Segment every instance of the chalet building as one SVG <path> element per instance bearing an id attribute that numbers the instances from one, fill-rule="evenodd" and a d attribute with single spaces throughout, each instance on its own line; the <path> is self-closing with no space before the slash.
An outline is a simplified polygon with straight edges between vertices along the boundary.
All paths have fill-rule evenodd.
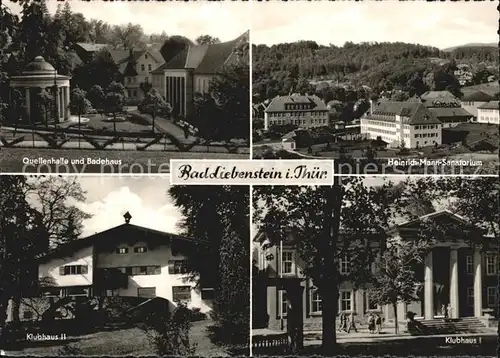
<path id="1" fill-rule="evenodd" d="M 118 66 L 119 71 L 123 76 L 123 84 L 126 90 L 125 96 L 132 98 L 140 99 L 144 98 L 144 92 L 140 85 L 148 83 L 152 85 L 152 77 L 151 72 L 156 68 L 165 62 L 160 52 L 155 50 L 108 50 L 113 60 Z"/>
<path id="2" fill-rule="evenodd" d="M 288 96 L 275 96 L 265 110 L 264 115 L 264 129 L 267 130 L 274 125 L 294 125 L 299 128 L 304 129 L 328 125 L 328 118 L 329 111 L 326 105 L 318 96 L 293 94 Z"/>
<path id="3" fill-rule="evenodd" d="M 473 115 L 464 109 L 461 104 L 460 100 L 448 91 L 428 91 L 420 96 L 420 101 L 442 124 L 442 128 L 454 127 L 461 123 L 465 123 L 469 122 L 473 119 Z"/>
<path id="4" fill-rule="evenodd" d="M 487 236 L 483 238 L 483 247 L 472 247 L 470 243 L 454 238 L 435 242 L 425 261 L 425 265 L 417 275 L 421 280 L 415 289 L 421 300 L 408 304 L 398 303 L 398 320 L 405 321 L 407 311 L 415 313 L 417 319 L 428 320 L 443 317 L 442 307 L 449 304 L 451 308 L 451 318 L 476 317 L 480 320 L 498 315 L 498 276 L 500 272 L 500 259 L 498 253 L 498 244 L 493 237 Z M 267 285 L 254 286 L 254 307 L 267 308 L 269 329 L 282 329 L 286 326 L 287 312 L 287 303 L 286 290 L 281 289 L 287 281 L 299 281 L 302 288 L 302 311 L 305 330 L 321 330 L 322 305 L 321 298 L 311 280 L 304 276 L 302 272 L 303 262 L 289 242 L 283 242 L 282 245 L 264 249 L 259 245 L 254 255 L 261 273 L 266 277 Z M 338 301 L 338 312 L 353 313 L 365 323 L 364 316 L 373 311 L 382 316 L 386 322 L 394 321 L 394 309 L 388 305 L 380 306 L 369 297 L 369 283 L 356 290 L 353 283 L 345 281 L 340 284 L 340 295 Z M 391 229 L 388 233 L 393 239 L 404 240 L 413 239 L 421 221 L 430 218 L 451 223 L 466 224 L 464 218 L 445 210 L 423 216 L 415 220 L 402 223 Z M 340 275 L 348 275 L 351 269 L 349 257 L 338 260 L 338 267 Z M 374 241 L 369 244 L 374 251 L 379 250 L 383 243 Z M 376 267 L 372 264 L 371 270 L 375 273 Z M 259 298 L 266 303 L 257 304 Z M 257 236 L 257 242 L 262 242 L 262 238 Z M 475 232 L 475 228 L 471 227 L 471 232 Z M 254 315 L 263 314 L 255 311 Z"/>
<path id="5" fill-rule="evenodd" d="M 107 44 L 93 43 L 76 43 L 73 47 L 73 49 L 82 62 L 86 63 L 91 61 L 92 60 L 95 53 L 109 47 L 109 45 Z"/>
<path id="6" fill-rule="evenodd" d="M 477 120 L 478 123 L 484 123 L 500 125 L 500 102 L 497 100 L 492 100 L 478 107 L 478 111 Z"/>
<path id="7" fill-rule="evenodd" d="M 203 45 L 195 45 L 189 46 L 167 62 L 152 71 L 152 85 L 166 100 L 173 107 L 173 113 L 179 116 L 188 117 L 194 113 L 194 97 L 195 93 L 208 93 L 210 82 L 223 67 L 225 65 L 239 61 L 236 49 L 240 46 L 248 42 L 249 37 L 249 33 L 247 32 L 233 40 L 222 43 Z"/>
<path id="8" fill-rule="evenodd" d="M 198 308 L 203 312 L 210 311 L 212 288 L 202 283 L 202 290 L 195 289 L 195 283 L 187 280 L 188 274 L 187 258 L 196 246 L 193 239 L 130 224 L 131 215 L 127 213 L 125 223 L 102 232 L 65 244 L 49 255 L 44 257 L 39 261 L 38 272 L 39 278 L 55 282 L 53 286 L 45 290 L 44 297 L 89 296 L 120 296 L 154 298 L 159 297 L 166 299 L 174 306 L 177 302 L 185 302 L 190 308 Z"/>
<path id="9" fill-rule="evenodd" d="M 407 148 L 415 148 L 424 147 L 442 144 L 442 131 L 443 123 L 424 105 L 417 101 L 398 102 L 388 101 L 382 101 L 377 104 L 371 103 L 370 109 L 363 116 L 360 120 L 360 131 L 366 138 L 375 140 L 379 139 L 387 143 L 391 147 L 396 148 L 402 145 Z"/>
<path id="10" fill-rule="evenodd" d="M 493 99 L 493 96 L 483 91 L 478 90 L 474 91 L 464 94 L 461 100 L 461 104 L 464 109 L 473 115 L 476 120 L 478 116 L 478 108 L 483 105 L 487 103 Z"/>

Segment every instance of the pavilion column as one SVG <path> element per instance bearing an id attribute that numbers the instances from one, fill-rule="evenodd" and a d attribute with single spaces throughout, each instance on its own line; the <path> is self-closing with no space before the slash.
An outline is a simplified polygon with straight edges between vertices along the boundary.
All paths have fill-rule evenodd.
<path id="1" fill-rule="evenodd" d="M 64 119 L 67 120 L 69 119 L 70 115 L 69 103 L 70 101 L 70 95 L 69 86 L 65 87 L 64 88 L 64 110 Z"/>
<path id="2" fill-rule="evenodd" d="M 459 291 L 458 284 L 459 286 L 458 279 L 458 249 L 452 247 L 450 251 L 450 301 L 451 313 L 449 318 L 459 318 Z"/>
<path id="3" fill-rule="evenodd" d="M 30 110 L 30 88 L 26 88 L 25 91 L 25 102 L 27 114 L 29 119 L 31 119 Z"/>
<path id="4" fill-rule="evenodd" d="M 475 247 L 474 250 L 473 262 L 474 268 L 474 317 L 482 317 L 482 261 L 481 252 L 479 248 Z"/>
<path id="5" fill-rule="evenodd" d="M 434 294 L 433 271 L 433 256 L 431 251 L 427 256 L 425 260 L 424 283 L 424 319 L 434 319 Z"/>

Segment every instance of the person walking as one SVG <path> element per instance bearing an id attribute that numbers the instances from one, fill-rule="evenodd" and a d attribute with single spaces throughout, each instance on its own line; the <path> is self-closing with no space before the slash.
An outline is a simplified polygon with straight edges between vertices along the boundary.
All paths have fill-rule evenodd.
<path id="1" fill-rule="evenodd" d="M 351 310 L 350 316 L 349 314 L 348 325 L 347 333 L 351 333 L 350 332 L 352 328 L 356 333 L 358 332 L 356 327 L 355 324 L 354 318 L 354 314 Z"/>
<path id="2" fill-rule="evenodd" d="M 346 329 L 345 315 L 344 312 L 341 312 L 339 315 L 339 325 L 338 330 L 339 332 L 347 330 Z"/>
<path id="3" fill-rule="evenodd" d="M 381 316 L 377 314 L 376 317 L 375 322 L 376 328 L 376 332 L 377 334 L 381 334 L 382 326 L 382 320 Z"/>
<path id="4" fill-rule="evenodd" d="M 369 333 L 372 334 L 375 332 L 375 318 L 373 314 L 371 312 L 368 317 L 368 325 Z"/>

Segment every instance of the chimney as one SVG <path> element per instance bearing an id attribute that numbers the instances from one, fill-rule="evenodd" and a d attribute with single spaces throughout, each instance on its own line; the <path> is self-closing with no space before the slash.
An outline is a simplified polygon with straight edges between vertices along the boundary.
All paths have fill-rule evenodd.
<path id="1" fill-rule="evenodd" d="M 369 102 L 370 102 L 369 114 L 372 115 L 373 111 L 373 101 L 371 98 Z"/>
<path id="2" fill-rule="evenodd" d="M 127 211 L 123 216 L 125 220 L 125 223 L 128 224 L 129 224 L 132 217 L 130 213 Z"/>

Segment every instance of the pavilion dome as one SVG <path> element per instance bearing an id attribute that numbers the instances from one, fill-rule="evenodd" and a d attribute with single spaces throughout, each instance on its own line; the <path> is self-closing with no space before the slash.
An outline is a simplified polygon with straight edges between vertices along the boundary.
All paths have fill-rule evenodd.
<path id="1" fill-rule="evenodd" d="M 54 67 L 49 63 L 45 61 L 45 59 L 41 56 L 37 56 L 32 62 L 27 65 L 23 72 L 23 73 L 28 74 L 52 74 L 56 71 Z"/>

